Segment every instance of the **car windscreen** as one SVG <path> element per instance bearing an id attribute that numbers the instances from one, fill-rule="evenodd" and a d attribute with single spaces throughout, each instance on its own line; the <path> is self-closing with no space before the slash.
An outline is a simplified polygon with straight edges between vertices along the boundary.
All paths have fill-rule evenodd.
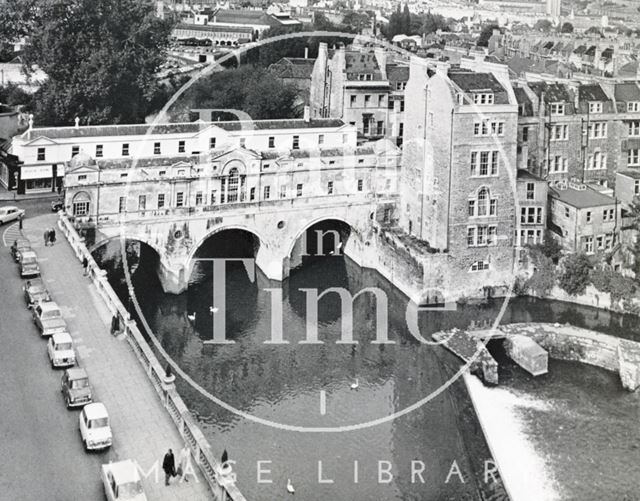
<path id="1" fill-rule="evenodd" d="M 88 428 L 93 429 L 106 427 L 109 425 L 107 416 L 102 418 L 99 418 L 93 419 L 89 421 Z"/>
<path id="2" fill-rule="evenodd" d="M 64 343 L 58 343 L 55 345 L 55 349 L 58 351 L 65 350 L 71 350 L 72 348 L 72 343 L 66 342 L 62 342 Z"/>
<path id="3" fill-rule="evenodd" d="M 37 262 L 37 258 L 34 256 L 23 256 L 22 259 L 22 263 L 25 264 L 36 264 Z"/>
<path id="4" fill-rule="evenodd" d="M 122 498 L 125 499 L 130 498 L 143 493 L 142 486 L 141 482 L 129 482 L 118 486 L 117 490 L 118 498 Z"/>
<path id="5" fill-rule="evenodd" d="M 62 316 L 60 310 L 56 309 L 52 309 L 54 310 L 46 310 L 41 313 L 41 318 L 44 319 L 48 319 L 59 318 Z"/>
<path id="6" fill-rule="evenodd" d="M 80 389 L 85 388 L 89 386 L 89 382 L 87 378 L 82 378 L 84 379 L 79 379 L 72 381 L 71 386 L 71 388 L 76 389 Z"/>
<path id="7" fill-rule="evenodd" d="M 44 285 L 42 284 L 37 284 L 35 285 L 31 285 L 29 288 L 29 292 L 33 294 L 41 293 L 46 292 L 46 289 Z"/>

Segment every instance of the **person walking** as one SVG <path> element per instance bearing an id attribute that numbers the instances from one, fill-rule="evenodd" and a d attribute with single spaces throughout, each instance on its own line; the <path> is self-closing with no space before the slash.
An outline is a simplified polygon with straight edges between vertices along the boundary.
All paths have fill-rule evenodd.
<path id="1" fill-rule="evenodd" d="M 51 245 L 53 246 L 56 240 L 56 233 L 54 228 L 51 228 L 49 234 Z"/>
<path id="2" fill-rule="evenodd" d="M 21 230 L 22 232 L 23 226 L 23 214 L 20 214 L 18 218 L 19 230 Z"/>
<path id="3" fill-rule="evenodd" d="M 50 232 L 47 228 L 44 233 L 44 238 L 45 246 L 47 246 L 49 245 L 50 237 Z"/>
<path id="4" fill-rule="evenodd" d="M 180 482 L 183 481 L 188 482 L 188 478 L 186 478 L 187 470 L 190 458 L 190 452 L 188 446 L 184 445 L 179 454 L 178 459 L 177 475 L 180 476 Z"/>
<path id="5" fill-rule="evenodd" d="M 171 448 L 165 455 L 163 461 L 162 467 L 165 474 L 165 485 L 168 486 L 170 482 L 170 478 L 176 475 L 175 470 L 175 459 Z"/>
<path id="6" fill-rule="evenodd" d="M 82 265 L 84 269 L 83 275 L 86 276 L 87 276 L 88 270 L 88 260 L 86 256 L 83 257 Z"/>

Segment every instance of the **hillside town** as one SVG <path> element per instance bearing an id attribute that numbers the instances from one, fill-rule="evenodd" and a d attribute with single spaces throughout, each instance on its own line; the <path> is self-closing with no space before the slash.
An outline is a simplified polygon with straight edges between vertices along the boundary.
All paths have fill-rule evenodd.
<path id="1" fill-rule="evenodd" d="M 79 419 L 82 447 L 104 451 L 89 458 L 72 451 L 81 482 L 55 486 L 62 499 L 118 498 L 127 488 L 151 499 L 269 500 L 298 491 L 306 499 L 424 499 L 603 500 L 636 499 L 638 466 L 623 478 L 624 444 L 637 442 L 635 390 L 640 386 L 640 19 L 640 5 L 618 1 L 292 0 L 288 2 L 195 0 L 0 0 L 0 224 L 6 252 L 0 267 L 20 267 L 7 288 L 19 290 L 0 310 L 11 329 L 26 322 L 44 338 L 52 369 L 60 366 L 65 407 L 81 407 L 80 417 L 51 410 L 60 429 Z M 30 464 L 47 472 L 41 485 L 15 488 L 12 499 L 43 499 L 60 443 L 50 442 L 46 459 L 26 454 L 16 471 Z M 16 372 L 39 362 L 31 345 L 7 363 Z M 2 433 L 19 435 L 28 418 L 11 409 Z M 319 302 L 328 292 L 339 293 L 342 307 Z M 583 429 L 595 424 L 602 430 L 585 444 Z M 89 393 L 74 402 L 74 377 Z M 30 391 L 49 392 L 46 375 Z M 61 320 L 56 328 L 47 328 L 47 311 Z M 390 419 L 397 428 L 374 435 Z M 148 469 L 157 468 L 163 478 L 152 482 Z M 433 447 L 438 456 L 427 461 L 424 451 Z M 36 450 L 27 438 L 15 446 Z M 108 428 L 101 440 L 90 430 Z M 281 447 L 300 447 L 291 457 Z M 124 385 L 115 371 L 127 371 Z"/>

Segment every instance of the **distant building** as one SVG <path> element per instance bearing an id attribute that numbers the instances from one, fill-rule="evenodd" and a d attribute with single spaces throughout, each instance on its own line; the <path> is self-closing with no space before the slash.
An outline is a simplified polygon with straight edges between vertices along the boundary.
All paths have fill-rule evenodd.
<path id="1" fill-rule="evenodd" d="M 301 95 L 305 104 L 309 104 L 309 98 L 312 75 L 315 59 L 286 57 L 269 66 L 269 71 L 277 78 L 285 84 L 291 84 L 300 90 Z"/>
<path id="2" fill-rule="evenodd" d="M 615 247 L 620 229 L 620 204 L 613 198 L 583 184 L 572 182 L 560 187 L 551 188 L 549 192 L 550 208 L 549 230 L 567 252 L 581 252 L 589 255 L 601 252 L 610 252 Z"/>
<path id="3" fill-rule="evenodd" d="M 561 16 L 561 0 L 546 0 L 546 13 L 551 17 L 558 20 Z"/>
<path id="4" fill-rule="evenodd" d="M 525 170 L 518 170 L 517 175 L 517 205 L 520 211 L 516 216 L 516 232 L 515 245 L 518 247 L 543 243 L 547 219 L 548 189 L 548 184 L 545 180 L 533 175 Z"/>

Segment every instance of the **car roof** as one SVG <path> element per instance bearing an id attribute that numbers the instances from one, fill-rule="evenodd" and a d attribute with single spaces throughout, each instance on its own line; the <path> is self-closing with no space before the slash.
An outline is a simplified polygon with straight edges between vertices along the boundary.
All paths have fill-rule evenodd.
<path id="1" fill-rule="evenodd" d="M 87 404 L 84 408 L 84 412 L 88 419 L 95 419 L 99 418 L 108 417 L 108 413 L 106 408 L 103 403 L 98 402 Z"/>
<path id="2" fill-rule="evenodd" d="M 1 208 L 0 206 L 0 210 L 19 209 L 18 208 L 17 206 L 2 206 Z"/>
<path id="3" fill-rule="evenodd" d="M 60 332 L 62 333 L 56 333 L 52 335 L 52 338 L 54 343 L 59 343 L 72 342 L 72 339 L 69 333 L 65 332 Z"/>
<path id="4" fill-rule="evenodd" d="M 108 464 L 103 466 L 111 472 L 115 481 L 116 485 L 122 485 L 131 482 L 138 482 L 140 479 L 136 465 L 131 459 Z"/>
<path id="5" fill-rule="evenodd" d="M 23 252 L 22 253 L 22 257 L 33 257 L 37 258 L 37 254 L 33 251 L 29 249 Z"/>
<path id="6" fill-rule="evenodd" d="M 16 244 L 19 245 L 25 244 L 30 246 L 31 245 L 30 241 L 26 238 L 17 238 L 16 240 Z"/>
<path id="7" fill-rule="evenodd" d="M 73 380 L 77 379 L 81 379 L 88 378 L 88 376 L 86 372 L 83 368 L 78 367 L 74 367 L 72 368 L 66 369 L 65 373 L 66 372 L 69 378 Z"/>
<path id="8" fill-rule="evenodd" d="M 29 280 L 30 284 L 29 285 L 30 287 L 39 286 L 45 286 L 44 282 L 41 277 L 37 277 Z"/>
<path id="9" fill-rule="evenodd" d="M 59 308 L 56 302 L 52 301 L 44 301 L 46 302 L 42 302 L 39 304 L 40 308 L 44 311 L 49 310 L 59 310 Z"/>

